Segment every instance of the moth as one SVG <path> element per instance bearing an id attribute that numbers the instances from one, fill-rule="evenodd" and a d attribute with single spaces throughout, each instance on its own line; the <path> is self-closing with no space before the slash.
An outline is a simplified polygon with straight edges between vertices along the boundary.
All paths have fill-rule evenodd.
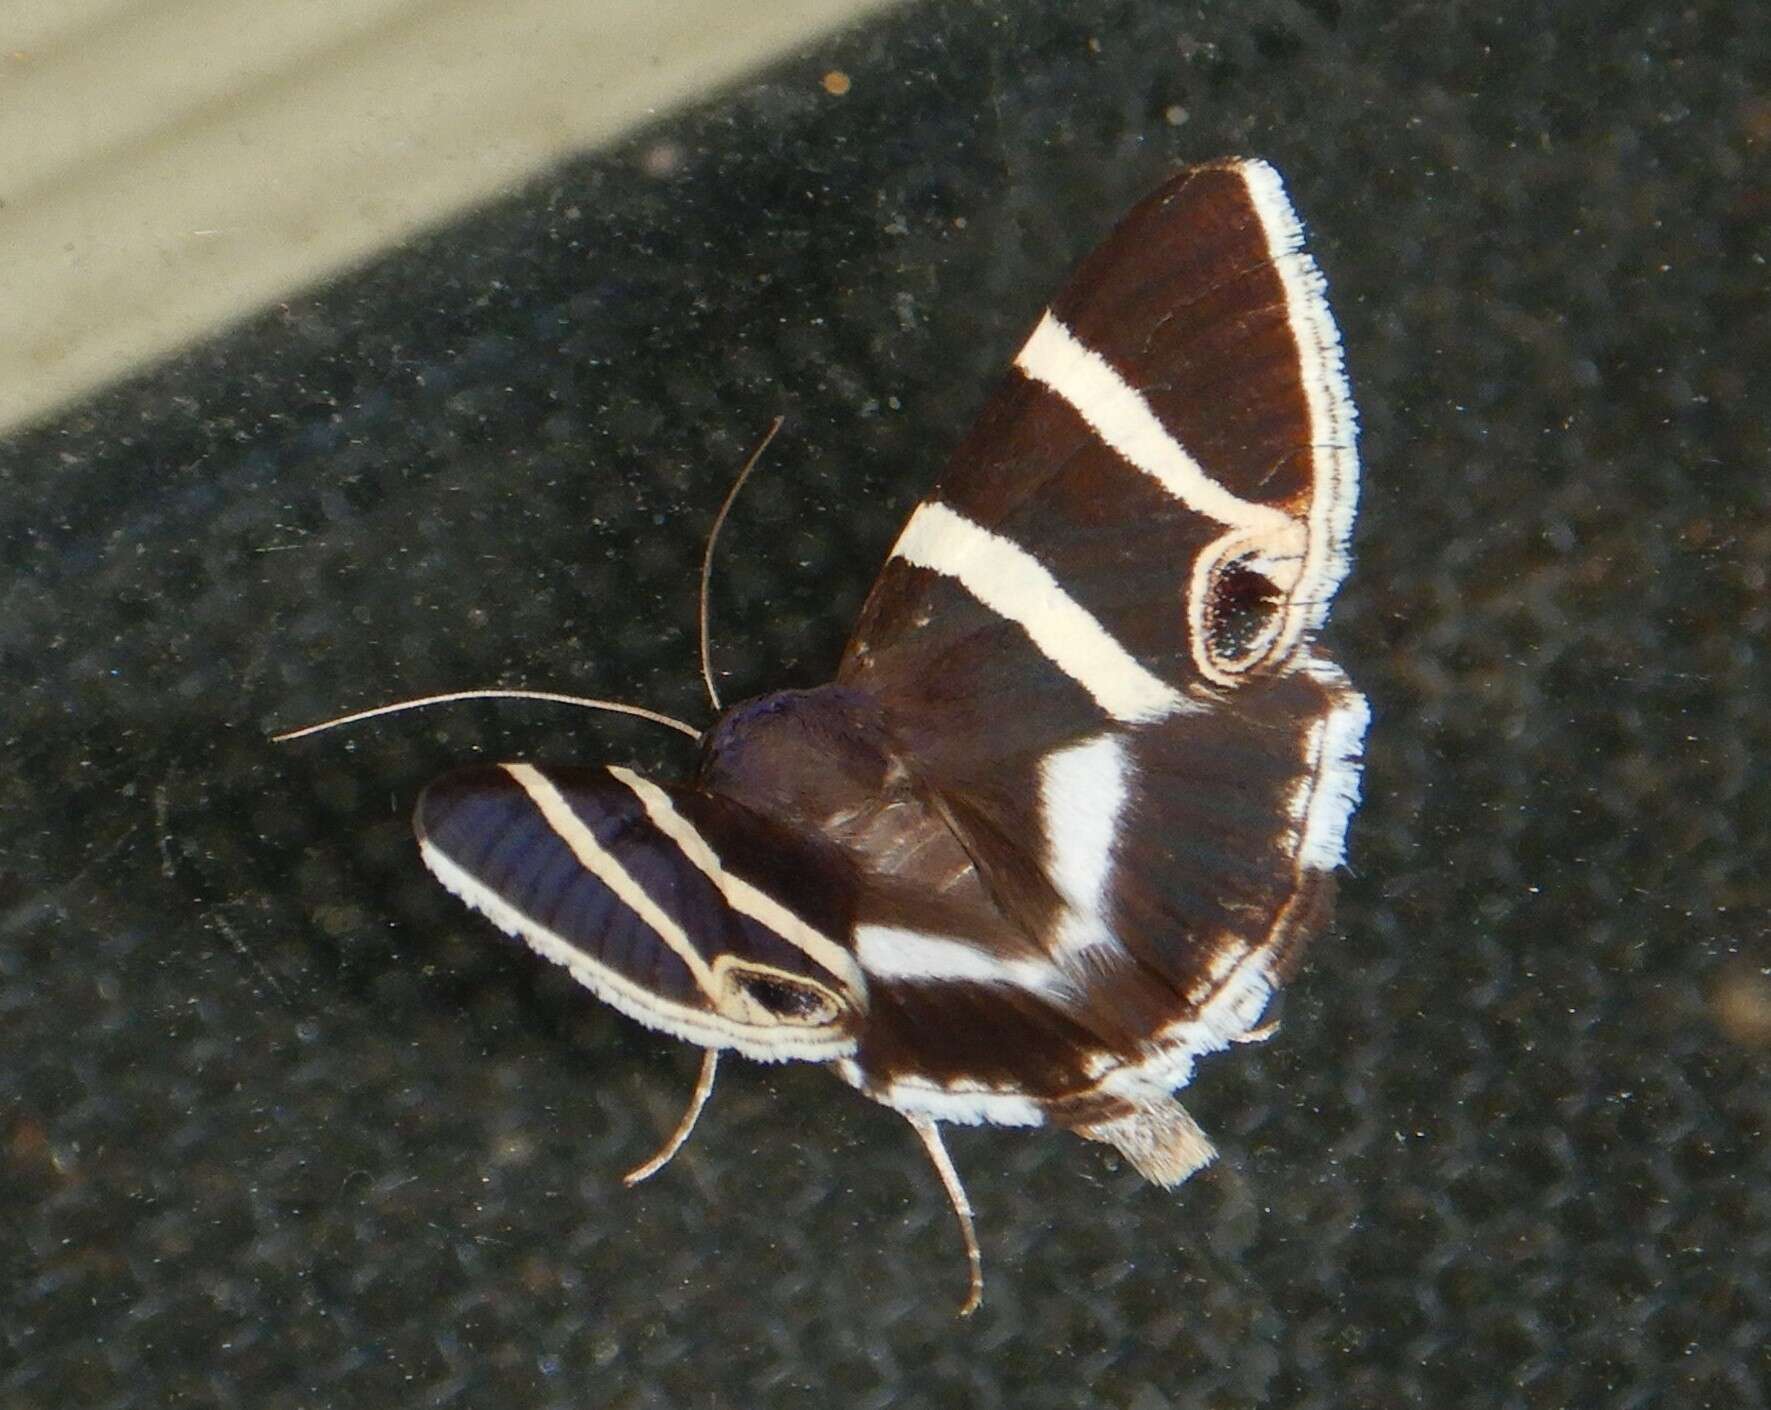
<path id="1" fill-rule="evenodd" d="M 701 1081 L 677 1132 L 631 1179 L 652 1174 L 688 1136 L 722 1054 L 816 1062 L 909 1121 L 943 1180 L 966 1244 L 969 1313 L 982 1299 L 982 1264 L 969 1204 L 940 1136 L 942 1123 L 1056 1126 L 1116 1148 L 1147 1180 L 1172 1187 L 1214 1158 L 1213 1144 L 1176 1098 L 1203 1055 L 1270 1034 L 1273 999 L 1326 919 L 1359 784 L 1367 704 L 1316 641 L 1345 572 L 1357 490 L 1355 414 L 1322 281 L 1276 171 L 1261 160 L 1230 160 L 1183 169 L 1127 216 L 1040 317 L 935 489 L 910 515 L 872 589 L 831 683 L 737 703 L 704 732 L 690 781 L 658 784 L 621 767 L 473 766 L 430 785 L 415 811 L 422 859 L 447 889 L 632 1019 L 705 1048 Z"/>

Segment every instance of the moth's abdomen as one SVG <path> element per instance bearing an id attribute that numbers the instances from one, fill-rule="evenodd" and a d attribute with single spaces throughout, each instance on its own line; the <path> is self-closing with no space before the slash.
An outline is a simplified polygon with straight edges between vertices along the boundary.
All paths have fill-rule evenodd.
<path id="1" fill-rule="evenodd" d="M 530 765 L 511 764 L 462 770 L 430 786 L 419 802 L 414 824 L 424 860 L 448 890 L 570 972 L 597 995 L 640 1022 L 709 1047 L 730 1047 L 764 1059 L 834 1057 L 853 1049 L 852 1031 L 867 1002 L 865 984 L 846 946 L 848 899 L 838 883 L 787 904 L 779 881 L 810 865 L 806 842 L 728 803 L 663 788 L 620 769 L 543 770 Z"/>

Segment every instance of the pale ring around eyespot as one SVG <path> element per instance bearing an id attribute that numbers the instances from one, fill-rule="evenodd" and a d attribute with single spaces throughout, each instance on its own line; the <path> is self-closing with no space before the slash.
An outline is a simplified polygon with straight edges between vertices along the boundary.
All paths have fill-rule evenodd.
<path id="1" fill-rule="evenodd" d="M 832 1026 L 849 1010 L 841 998 L 824 985 L 803 975 L 792 973 L 773 966 L 727 954 L 716 956 L 711 967 L 717 988 L 719 1009 L 737 1020 L 765 1028 L 774 1025 L 790 1028 L 824 1028 Z M 776 984 L 793 991 L 815 995 L 820 1008 L 820 1017 L 808 1019 L 778 1014 L 754 996 L 744 985 L 746 978 Z"/>
<path id="2" fill-rule="evenodd" d="M 1232 530 L 1203 549 L 1194 561 L 1187 594 L 1188 635 L 1191 658 L 1200 673 L 1221 686 L 1234 686 L 1262 666 L 1279 659 L 1296 646 L 1310 622 L 1310 613 L 1305 604 L 1313 586 L 1305 581 L 1303 526 L 1292 520 L 1293 533 L 1276 539 L 1262 532 Z M 1248 647 L 1235 658 L 1225 658 L 1213 649 L 1211 607 L 1220 577 L 1240 563 L 1274 583 L 1281 597 Z"/>

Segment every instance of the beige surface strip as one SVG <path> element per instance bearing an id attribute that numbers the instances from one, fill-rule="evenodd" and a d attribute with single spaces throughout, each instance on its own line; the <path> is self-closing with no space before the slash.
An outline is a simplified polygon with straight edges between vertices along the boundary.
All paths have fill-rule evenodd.
<path id="1" fill-rule="evenodd" d="M 608 140 L 885 4 L 879 0 L 323 0 L 0 0 L 0 432 L 17 425 L 500 192 L 565 157 Z"/>

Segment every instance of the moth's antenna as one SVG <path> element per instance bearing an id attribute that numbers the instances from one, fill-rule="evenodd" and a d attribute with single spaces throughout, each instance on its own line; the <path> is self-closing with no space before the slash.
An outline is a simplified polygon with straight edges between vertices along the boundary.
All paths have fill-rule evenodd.
<path id="1" fill-rule="evenodd" d="M 784 417 L 778 414 L 740 471 L 719 510 L 708 536 L 702 561 L 699 603 L 699 637 L 702 674 L 713 709 L 717 712 L 722 709 L 711 666 L 709 626 L 709 589 L 714 551 L 717 539 L 736 497 L 783 423 Z"/>
<path id="2" fill-rule="evenodd" d="M 674 729 L 698 741 L 702 732 L 678 719 L 646 708 L 620 702 L 534 690 L 491 688 L 442 693 L 381 705 L 272 735 L 272 742 L 285 742 L 368 719 L 441 704 L 469 700 L 514 699 L 558 703 L 632 716 Z"/>

